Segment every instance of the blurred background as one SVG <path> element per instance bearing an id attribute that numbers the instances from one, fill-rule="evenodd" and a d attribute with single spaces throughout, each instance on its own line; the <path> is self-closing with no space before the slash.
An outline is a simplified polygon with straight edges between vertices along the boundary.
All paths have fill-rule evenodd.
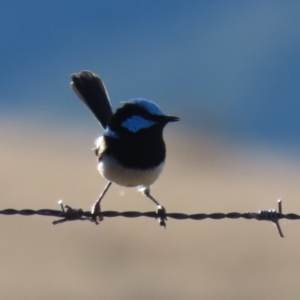
<path id="1" fill-rule="evenodd" d="M 299 131 L 300 93 L 300 2 L 287 0 L 237 1 L 130 0 L 40 1 L 0 1 L 0 80 L 0 154 L 1 208 L 59 209 L 57 200 L 63 199 L 66 204 L 88 210 L 107 183 L 96 171 L 96 160 L 91 149 L 101 130 L 91 114 L 69 88 L 70 74 L 85 69 L 98 73 L 106 83 L 114 109 L 123 101 L 136 97 L 143 97 L 157 102 L 167 114 L 181 116 L 181 122 L 168 126 L 165 131 L 168 154 L 167 164 L 163 174 L 153 188 L 153 195 L 163 203 L 169 212 L 199 213 L 256 211 L 276 207 L 278 198 L 283 198 L 283 212 L 299 213 L 300 139 Z M 296 299 L 300 296 L 299 283 L 299 223 L 288 221 L 280 222 L 286 238 L 280 238 L 274 225 L 267 222 L 239 220 L 169 221 L 165 231 L 152 219 L 107 218 L 98 226 L 88 222 L 72 222 L 52 227 L 53 218 L 41 217 L 1 216 L 0 295 L 2 299 L 215 299 Z M 135 190 L 113 186 L 103 201 L 102 210 L 149 211 L 154 209 L 153 205 Z"/>

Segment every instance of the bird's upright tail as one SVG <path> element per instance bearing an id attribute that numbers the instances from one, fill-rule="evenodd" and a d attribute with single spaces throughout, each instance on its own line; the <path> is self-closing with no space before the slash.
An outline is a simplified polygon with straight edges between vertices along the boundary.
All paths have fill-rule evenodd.
<path id="1" fill-rule="evenodd" d="M 86 105 L 91 111 L 104 128 L 106 127 L 109 119 L 113 113 L 108 94 L 104 84 L 100 78 L 95 74 L 89 71 L 81 71 L 83 72 L 72 74 L 71 77 L 71 86 L 73 90 L 76 94 Z"/>

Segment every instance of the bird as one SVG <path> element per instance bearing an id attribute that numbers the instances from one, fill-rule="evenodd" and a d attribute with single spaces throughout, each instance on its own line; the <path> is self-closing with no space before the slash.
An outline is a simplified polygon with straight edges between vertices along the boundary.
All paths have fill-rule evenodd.
<path id="1" fill-rule="evenodd" d="M 151 187 L 161 174 L 165 164 L 166 154 L 166 148 L 163 136 L 163 129 L 168 123 L 179 121 L 179 117 L 166 115 L 157 104 L 149 100 L 142 98 L 136 98 L 122 102 L 122 106 L 118 108 L 113 112 L 108 93 L 104 83 L 98 75 L 90 71 L 82 71 L 71 75 L 71 87 L 75 93 L 91 111 L 103 128 L 103 133 L 95 142 L 95 146 L 94 151 L 97 158 L 97 166 L 98 170 L 103 177 L 108 180 L 106 187 L 93 207 L 92 212 L 95 218 L 94 220 L 97 224 L 102 221 L 100 203 L 112 183 L 125 187 L 136 187 L 157 206 L 160 225 L 166 227 L 166 210 L 150 193 Z"/>

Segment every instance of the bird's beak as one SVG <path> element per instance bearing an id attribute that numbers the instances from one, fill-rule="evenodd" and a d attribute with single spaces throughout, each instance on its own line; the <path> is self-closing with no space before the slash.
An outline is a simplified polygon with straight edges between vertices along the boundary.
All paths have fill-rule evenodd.
<path id="1" fill-rule="evenodd" d="M 165 116 L 165 120 L 168 122 L 176 122 L 180 120 L 180 118 L 175 116 Z"/>

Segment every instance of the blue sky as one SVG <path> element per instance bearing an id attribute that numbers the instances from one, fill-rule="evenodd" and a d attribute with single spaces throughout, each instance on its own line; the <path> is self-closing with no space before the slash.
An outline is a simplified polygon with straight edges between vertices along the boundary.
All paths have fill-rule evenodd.
<path id="1" fill-rule="evenodd" d="M 182 116 L 182 126 L 188 126 L 196 131 L 208 128 L 217 132 L 221 131 L 239 141 L 250 141 L 288 146 L 298 151 L 300 147 L 300 57 L 300 1 L 195 1 L 163 0 L 141 1 L 132 0 L 100 1 L 53 1 L 13 0 L 0 2 L 0 77 L 1 81 L 0 98 L 0 116 L 23 116 L 41 123 L 44 115 L 56 122 L 65 118 L 71 122 L 92 123 L 90 114 L 74 96 L 69 88 L 70 74 L 85 69 L 93 70 L 105 80 L 114 108 L 122 101 L 137 97 L 145 97 L 158 103 L 166 113 Z"/>

